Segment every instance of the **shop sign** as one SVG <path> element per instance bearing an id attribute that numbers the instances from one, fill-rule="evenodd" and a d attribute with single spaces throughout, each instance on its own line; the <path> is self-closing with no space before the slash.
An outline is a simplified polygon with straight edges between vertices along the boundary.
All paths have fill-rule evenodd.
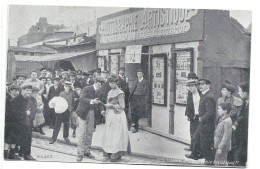
<path id="1" fill-rule="evenodd" d="M 135 45 L 131 46 L 127 46 L 126 48 L 125 57 L 125 63 L 141 63 L 141 57 L 142 45 Z"/>
<path id="2" fill-rule="evenodd" d="M 101 44 L 105 44 L 109 43 L 127 41 L 144 39 L 148 38 L 165 36 L 182 34 L 187 32 L 191 29 L 190 23 L 190 19 L 198 13 L 198 9 L 171 9 L 160 8 L 156 9 L 146 9 L 123 15 L 101 21 L 100 25 L 98 27 L 98 33 L 100 37 L 99 42 Z"/>

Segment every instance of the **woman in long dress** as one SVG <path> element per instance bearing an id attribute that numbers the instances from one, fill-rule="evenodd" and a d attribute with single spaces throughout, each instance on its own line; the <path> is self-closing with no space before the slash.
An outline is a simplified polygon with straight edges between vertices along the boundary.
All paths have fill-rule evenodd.
<path id="1" fill-rule="evenodd" d="M 103 141 L 102 146 L 104 153 L 105 160 L 109 160 L 112 162 L 114 162 L 121 159 L 121 158 L 126 152 L 130 153 L 130 146 L 128 129 L 127 124 L 127 120 L 125 112 L 124 113 L 125 105 L 124 92 L 118 88 L 117 83 L 117 77 L 114 75 L 110 75 L 112 76 L 108 78 L 109 85 L 111 86 L 111 89 L 108 94 L 106 107 L 106 113 L 102 115 L 104 115 L 106 120 L 104 133 L 103 136 Z"/>

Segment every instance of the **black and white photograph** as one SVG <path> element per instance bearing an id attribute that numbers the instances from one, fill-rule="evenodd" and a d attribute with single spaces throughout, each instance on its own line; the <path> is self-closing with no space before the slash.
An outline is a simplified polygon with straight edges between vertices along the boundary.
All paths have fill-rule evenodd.
<path id="1" fill-rule="evenodd" d="M 252 10 L 217 9 L 177 8 L 172 5 L 166 8 L 134 7 L 79 6 L 8 4 L 7 9 L 7 23 L 5 55 L 6 60 L 5 81 L 5 92 L 1 95 L 4 108 L 3 116 L 3 142 L 1 152 L 7 165 L 13 161 L 17 163 L 21 161 L 74 163 L 84 163 L 88 168 L 88 163 L 111 164 L 133 164 L 146 165 L 208 167 L 248 167 L 248 140 L 249 114 L 250 74 L 252 23 Z"/>

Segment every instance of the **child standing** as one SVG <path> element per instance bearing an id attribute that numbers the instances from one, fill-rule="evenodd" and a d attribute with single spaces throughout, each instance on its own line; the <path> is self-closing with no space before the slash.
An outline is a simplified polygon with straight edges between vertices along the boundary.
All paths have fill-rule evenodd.
<path id="1" fill-rule="evenodd" d="M 232 128 L 232 121 L 230 117 L 230 112 L 232 108 L 232 105 L 229 103 L 225 102 L 218 105 L 218 115 L 219 117 L 217 126 L 215 131 L 214 138 L 214 147 L 216 151 L 215 156 L 215 165 L 227 166 L 227 155 L 230 150 L 231 150 L 231 146 Z"/>

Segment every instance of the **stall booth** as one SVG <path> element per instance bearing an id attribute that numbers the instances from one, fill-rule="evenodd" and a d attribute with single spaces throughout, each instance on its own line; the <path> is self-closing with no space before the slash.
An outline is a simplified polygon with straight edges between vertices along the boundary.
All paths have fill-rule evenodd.
<path id="1" fill-rule="evenodd" d="M 149 80 L 151 101 L 151 109 L 145 113 L 144 122 L 141 127 L 159 134 L 175 138 L 188 143 L 190 139 L 189 128 L 189 123 L 186 119 L 185 114 L 185 110 L 187 95 L 186 83 L 188 73 L 195 72 L 200 77 L 206 77 L 213 81 L 211 88 L 218 96 L 221 83 L 225 80 L 222 76 L 227 75 L 226 68 L 233 73 L 232 80 L 236 83 L 242 79 L 246 79 L 245 75 L 249 68 L 250 49 L 248 45 L 250 42 L 250 38 L 238 29 L 230 17 L 228 11 L 185 9 L 152 9 L 134 8 L 98 18 L 97 23 L 97 30 L 96 45 L 98 61 L 98 67 L 111 73 L 118 74 L 119 67 L 125 67 L 130 89 L 136 77 L 136 72 L 140 67 L 144 72 L 144 78 Z"/>

